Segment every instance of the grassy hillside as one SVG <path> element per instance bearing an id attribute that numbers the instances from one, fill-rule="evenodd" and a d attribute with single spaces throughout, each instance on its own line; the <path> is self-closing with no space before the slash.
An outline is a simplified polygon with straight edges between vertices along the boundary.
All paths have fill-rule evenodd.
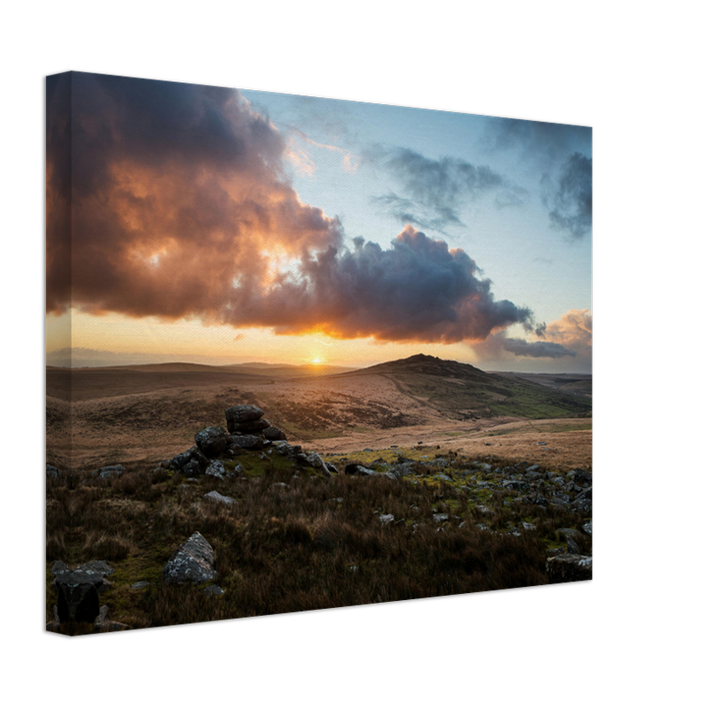
<path id="1" fill-rule="evenodd" d="M 224 463 L 228 470 L 240 462 L 244 471 L 237 477 L 220 479 L 206 475 L 191 479 L 162 467 L 130 466 L 124 474 L 104 479 L 89 473 L 47 477 L 46 597 L 48 622 L 57 599 L 50 570 L 57 559 L 72 567 L 93 560 L 105 560 L 112 566 L 111 587 L 101 595 L 101 603 L 109 606 L 111 620 L 137 628 L 326 608 L 544 584 L 548 581 L 545 558 L 564 550 L 569 532 L 583 553 L 591 552 L 591 537 L 586 530 L 591 510 L 570 501 L 580 491 L 569 476 L 523 462 L 510 467 L 497 457 L 464 458 L 455 454 L 439 457 L 406 450 L 384 450 L 375 461 L 361 460 L 376 472 L 370 476 L 349 476 L 341 472 L 354 457 L 332 458 L 341 473 L 325 477 L 316 469 L 282 455 L 276 449 L 245 453 Z M 207 585 L 173 586 L 162 582 L 162 569 L 176 548 L 197 530 L 214 547 L 219 595 L 206 594 Z M 235 500 L 228 507 L 205 499 L 212 490 Z M 64 633 L 91 633 L 92 624 L 65 624 Z"/>
<path id="2" fill-rule="evenodd" d="M 562 392 L 521 378 L 488 373 L 469 365 L 421 354 L 402 360 L 382 364 L 343 375 L 350 376 L 380 373 L 391 377 L 400 389 L 418 399 L 424 401 L 452 419 L 471 419 L 501 416 L 514 416 L 535 419 L 561 417 L 577 417 L 591 414 L 592 404 L 589 399 Z"/>

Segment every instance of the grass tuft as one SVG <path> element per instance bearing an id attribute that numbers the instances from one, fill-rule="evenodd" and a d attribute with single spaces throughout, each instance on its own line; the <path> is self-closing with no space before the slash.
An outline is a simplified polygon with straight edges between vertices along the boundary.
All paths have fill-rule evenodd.
<path id="1" fill-rule="evenodd" d="M 548 550 L 565 546 L 561 529 L 580 529 L 589 518 L 568 508 L 525 504 L 521 492 L 496 486 L 485 488 L 474 482 L 496 479 L 475 461 L 452 456 L 447 464 L 429 469 L 414 463 L 414 471 L 400 480 L 379 473 L 371 478 L 339 475 L 327 479 L 282 457 L 248 452 L 239 457 L 245 473 L 222 480 L 204 475 L 193 481 L 155 469 L 130 469 L 120 477 L 102 480 L 88 474 L 58 479 L 47 486 L 47 568 L 58 558 L 71 565 L 97 559 L 108 560 L 116 570 L 102 601 L 110 606 L 112 619 L 139 628 L 546 584 L 545 562 Z M 201 587 L 173 587 L 162 584 L 161 570 L 175 549 L 197 530 L 215 549 L 216 582 L 225 592 L 213 597 Z M 203 499 L 211 489 L 236 500 L 229 507 Z M 397 460 L 398 450 L 373 454 L 379 465 Z M 591 537 L 580 533 L 577 540 L 582 551 L 591 552 Z M 56 600 L 48 582 L 48 621 Z M 535 530 L 518 532 L 523 523 L 533 523 Z M 378 521 L 384 515 L 394 516 L 389 524 Z M 132 588 L 137 582 L 149 582 L 147 586 Z"/>

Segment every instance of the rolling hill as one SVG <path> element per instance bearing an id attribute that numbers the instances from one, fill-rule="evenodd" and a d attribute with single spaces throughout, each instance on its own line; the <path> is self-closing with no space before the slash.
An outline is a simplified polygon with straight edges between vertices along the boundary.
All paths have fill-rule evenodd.
<path id="1" fill-rule="evenodd" d="M 411 397 L 432 407 L 452 419 L 473 419 L 502 416 L 523 417 L 534 419 L 561 417 L 581 417 L 591 415 L 592 404 L 590 399 L 569 393 L 519 377 L 485 372 L 471 365 L 421 354 L 404 359 L 380 364 L 348 373 L 340 374 L 340 378 L 379 374 L 391 378 L 400 391 Z"/>

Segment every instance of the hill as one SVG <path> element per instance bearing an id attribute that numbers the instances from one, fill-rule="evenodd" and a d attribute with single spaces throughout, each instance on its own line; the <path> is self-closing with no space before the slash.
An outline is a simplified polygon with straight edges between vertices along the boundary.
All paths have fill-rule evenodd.
<path id="1" fill-rule="evenodd" d="M 320 377 L 354 371 L 354 368 L 321 364 L 304 364 L 300 365 L 282 364 L 273 364 L 254 362 L 249 363 L 235 364 L 221 367 L 223 370 L 240 372 L 248 374 L 280 377 L 281 378 L 310 377 Z"/>
<path id="2" fill-rule="evenodd" d="M 587 416 L 591 414 L 592 404 L 589 399 L 571 394 L 516 376 L 489 373 L 470 365 L 421 354 L 404 359 L 385 363 L 341 375 L 345 377 L 380 374 L 391 378 L 400 391 L 431 406 L 451 419 L 473 419 L 502 416 L 523 417 L 532 419 Z"/>

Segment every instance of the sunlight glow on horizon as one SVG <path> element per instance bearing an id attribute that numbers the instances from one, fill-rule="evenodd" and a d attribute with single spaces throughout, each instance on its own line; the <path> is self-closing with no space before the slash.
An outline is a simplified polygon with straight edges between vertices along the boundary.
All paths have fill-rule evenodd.
<path id="1" fill-rule="evenodd" d="M 423 354 L 504 372 L 588 372 L 592 363 L 592 130 L 586 127 L 279 94 L 163 82 L 145 83 L 160 90 L 136 91 L 134 79 L 78 73 L 67 87 L 68 75 L 50 81 L 47 155 L 46 356 L 49 365 L 97 366 L 179 362 L 225 365 L 248 363 L 362 367 Z M 61 169 L 70 134 L 63 126 L 114 126 L 108 134 L 82 129 L 74 172 L 84 187 L 72 198 Z M 68 251 L 64 210 L 72 203 L 72 249 Z M 76 100 L 69 121 L 63 96 L 96 96 L 97 100 Z M 172 111 L 172 120 L 147 120 Z"/>

